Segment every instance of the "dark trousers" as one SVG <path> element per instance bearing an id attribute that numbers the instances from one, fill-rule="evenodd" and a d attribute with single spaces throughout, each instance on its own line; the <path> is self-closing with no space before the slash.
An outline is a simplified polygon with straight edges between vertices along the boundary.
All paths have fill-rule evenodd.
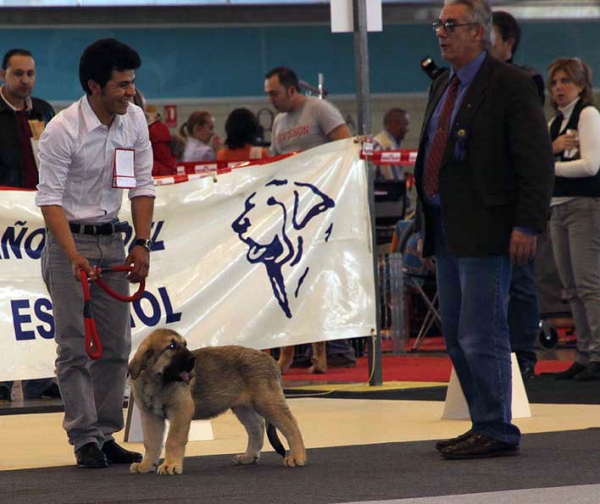
<path id="1" fill-rule="evenodd" d="M 508 321 L 512 351 L 515 352 L 521 370 L 535 366 L 537 359 L 535 351 L 535 344 L 539 330 L 539 322 L 540 318 L 537 291 L 535 281 L 535 261 L 533 259 L 524 265 L 513 265 L 511 282 L 509 291 L 508 314 Z"/>

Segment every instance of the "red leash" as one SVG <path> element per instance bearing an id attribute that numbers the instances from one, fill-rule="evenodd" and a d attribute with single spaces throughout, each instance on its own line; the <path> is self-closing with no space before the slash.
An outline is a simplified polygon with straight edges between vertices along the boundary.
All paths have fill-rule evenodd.
<path id="1" fill-rule="evenodd" d="M 91 304 L 91 297 L 88 276 L 85 271 L 81 271 L 80 276 L 83 290 L 84 304 L 83 310 L 85 334 L 85 345 L 88 356 L 93 360 L 97 360 L 101 358 L 103 352 L 101 343 L 99 338 L 95 321 L 92 315 Z M 114 298 L 124 302 L 131 302 L 140 298 L 145 290 L 145 279 L 140 280 L 140 286 L 137 292 L 131 296 L 124 296 L 115 291 L 111 288 L 99 277 L 96 282 L 101 288 Z M 97 267 L 98 274 L 114 272 L 128 272 L 132 270 L 132 266 L 121 265 L 117 265 L 103 269 Z"/>

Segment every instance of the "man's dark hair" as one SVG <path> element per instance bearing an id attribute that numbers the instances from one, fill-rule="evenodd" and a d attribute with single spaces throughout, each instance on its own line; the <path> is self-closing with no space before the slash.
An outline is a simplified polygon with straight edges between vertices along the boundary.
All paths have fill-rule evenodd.
<path id="1" fill-rule="evenodd" d="M 509 13 L 505 11 L 494 11 L 492 21 L 493 25 L 497 27 L 504 41 L 512 38 L 514 41 L 512 48 L 512 52 L 513 58 L 516 53 L 521 39 L 521 29 L 516 19 Z"/>
<path id="2" fill-rule="evenodd" d="M 293 87 L 299 92 L 301 91 L 298 78 L 295 72 L 291 69 L 286 67 L 281 66 L 273 69 L 266 74 L 266 78 L 268 79 L 275 75 L 277 75 L 280 83 L 287 89 Z"/>
<path id="3" fill-rule="evenodd" d="M 27 50 L 18 48 L 14 48 L 5 53 L 2 62 L 2 69 L 5 70 L 8 68 L 8 64 L 10 60 L 13 56 L 28 56 L 34 58 L 31 52 Z"/>
<path id="4" fill-rule="evenodd" d="M 141 59 L 137 51 L 113 38 L 107 38 L 98 40 L 86 48 L 80 59 L 79 70 L 79 76 L 80 82 L 86 94 L 90 95 L 91 91 L 88 85 L 88 81 L 92 80 L 99 84 L 102 89 L 111 78 L 113 70 L 117 71 L 134 70 L 141 66 Z"/>
<path id="5" fill-rule="evenodd" d="M 252 144 L 255 142 L 259 127 L 257 119 L 253 112 L 246 108 L 237 108 L 230 113 L 225 123 L 225 129 L 227 136 L 225 144 L 230 148 L 235 149 L 243 148 L 248 144 Z"/>
<path id="6" fill-rule="evenodd" d="M 401 116 L 405 116 L 406 118 L 407 113 L 405 109 L 399 108 L 392 108 L 387 111 L 384 116 L 383 120 L 383 124 L 384 126 L 388 126 L 394 119 Z"/>

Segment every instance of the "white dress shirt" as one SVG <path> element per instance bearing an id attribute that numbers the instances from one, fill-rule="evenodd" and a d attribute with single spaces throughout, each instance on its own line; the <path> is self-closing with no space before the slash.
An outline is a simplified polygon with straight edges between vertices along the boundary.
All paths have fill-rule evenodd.
<path id="1" fill-rule="evenodd" d="M 135 149 L 134 167 L 136 187 L 128 190 L 129 199 L 141 196 L 155 196 L 152 175 L 153 157 L 145 115 L 139 107 L 129 106 L 125 115 L 117 115 L 109 127 L 101 124 L 85 96 L 55 116 L 46 128 L 39 142 L 40 159 L 38 192 L 36 196 L 37 206 L 53 205 L 62 206 L 68 221 L 79 223 L 106 223 L 116 219 L 122 203 L 122 189 L 112 188 L 116 148 Z"/>
<path id="2" fill-rule="evenodd" d="M 193 137 L 187 137 L 186 143 L 182 159 L 183 162 L 203 162 L 216 160 L 216 154 L 212 147 Z"/>
<path id="3" fill-rule="evenodd" d="M 388 131 L 384 129 L 373 138 L 374 142 L 374 151 L 400 150 L 400 144 Z M 381 165 L 377 167 L 377 171 L 381 174 L 384 179 L 389 180 L 404 180 L 405 177 L 404 172 L 404 167 L 400 165 Z"/>

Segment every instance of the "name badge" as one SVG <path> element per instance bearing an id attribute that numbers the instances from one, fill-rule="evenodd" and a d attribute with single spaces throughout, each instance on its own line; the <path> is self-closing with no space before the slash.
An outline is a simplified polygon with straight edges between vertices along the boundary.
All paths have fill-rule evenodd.
<path id="1" fill-rule="evenodd" d="M 130 188 L 135 188 L 136 184 L 135 173 L 134 169 L 135 165 L 135 149 L 116 148 L 115 153 L 113 177 L 113 182 L 112 187 L 121 189 Z"/>

